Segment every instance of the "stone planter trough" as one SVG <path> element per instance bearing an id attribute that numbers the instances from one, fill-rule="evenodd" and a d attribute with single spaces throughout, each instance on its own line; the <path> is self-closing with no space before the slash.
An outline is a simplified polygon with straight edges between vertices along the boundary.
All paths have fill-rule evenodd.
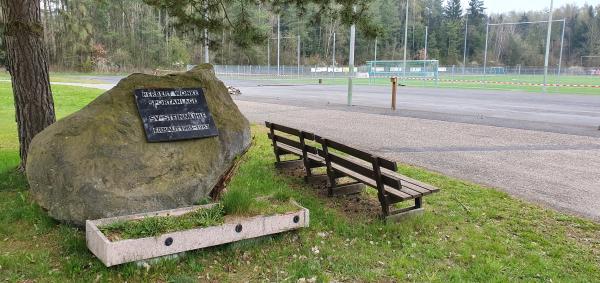
<path id="1" fill-rule="evenodd" d="M 197 210 L 210 207 L 214 204 L 181 208 L 169 210 L 93 220 L 86 220 L 86 240 L 88 249 L 108 267 L 129 262 L 153 258 L 238 241 L 287 231 L 309 226 L 309 211 L 296 203 L 298 210 L 288 213 L 262 216 L 229 218 L 221 225 L 167 233 L 154 237 L 110 241 L 98 228 L 114 222 L 132 220 L 155 216 L 177 216 Z"/>

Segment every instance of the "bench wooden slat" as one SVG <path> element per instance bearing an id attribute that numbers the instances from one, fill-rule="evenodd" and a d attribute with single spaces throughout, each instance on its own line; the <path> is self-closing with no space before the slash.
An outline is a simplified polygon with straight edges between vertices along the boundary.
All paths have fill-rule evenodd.
<path id="1" fill-rule="evenodd" d="M 403 175 L 397 174 L 392 174 L 392 171 L 386 170 L 382 172 L 382 180 L 384 184 L 393 188 L 400 189 L 403 187 L 405 187 L 420 194 L 430 194 L 431 190 L 425 187 L 422 187 L 417 184 L 413 184 L 409 182 L 406 182 L 402 179 Z M 356 158 L 346 157 L 340 157 L 336 156 L 336 158 L 343 159 L 347 160 L 349 162 L 358 163 L 357 165 L 363 168 L 368 167 L 371 171 L 372 165 L 365 161 Z M 368 176 L 365 173 L 357 172 L 363 175 Z M 398 184 L 399 180 L 401 185 L 400 187 Z M 344 165 L 346 167 L 353 169 L 348 166 Z M 372 178 L 373 174 L 368 177 Z"/>
<path id="2" fill-rule="evenodd" d="M 281 142 L 294 147 L 300 150 L 302 150 L 302 144 L 298 141 L 293 140 L 285 137 L 283 136 L 275 135 L 275 141 Z M 320 151 L 317 148 L 311 145 L 305 144 L 304 147 L 306 151 L 314 154 L 316 154 Z M 272 141 L 273 137 L 270 132 L 267 135 Z"/>
<path id="3" fill-rule="evenodd" d="M 302 146 L 300 142 L 292 140 L 288 138 L 276 135 L 273 137 L 269 132 L 269 138 L 272 139 L 274 138 L 275 141 L 278 142 L 289 145 L 301 151 Z"/>
<path id="4" fill-rule="evenodd" d="M 349 160 L 331 153 L 329 153 L 329 157 L 331 161 L 331 162 L 346 168 L 355 172 L 359 174 L 367 177 L 371 179 L 374 179 L 374 173 L 372 168 L 367 168 L 367 167 L 357 163 L 355 163 Z"/>
<path id="5" fill-rule="evenodd" d="M 332 168 L 337 171 L 353 179 L 364 183 L 372 187 L 377 187 L 376 181 L 373 179 L 357 173 L 353 171 L 332 162 Z M 411 190 L 407 190 L 403 188 L 399 190 L 399 189 L 389 186 L 385 186 L 385 191 L 404 200 L 412 199 L 418 197 L 422 196 L 422 194 Z"/>
<path id="6" fill-rule="evenodd" d="M 386 192 L 387 193 L 399 198 L 403 201 L 415 198 L 415 197 L 409 195 L 403 192 L 387 186 L 384 189 Z"/>
<path id="7" fill-rule="evenodd" d="M 371 162 L 369 161 L 372 159 L 373 155 L 367 152 L 353 148 L 349 146 L 340 143 L 329 139 L 327 139 L 327 146 L 340 151 L 350 155 L 357 158 L 367 161 Z M 380 166 L 389 170 L 397 170 L 397 166 L 395 162 L 382 158 L 380 160 Z M 315 140 L 321 144 L 324 142 L 324 138 L 315 135 Z"/>
<path id="8" fill-rule="evenodd" d="M 406 182 L 401 182 L 403 188 L 407 188 L 420 193 L 424 195 L 427 195 L 432 193 L 431 191 L 425 188 Z"/>
<path id="9" fill-rule="evenodd" d="M 300 142 L 292 140 L 283 136 L 275 135 L 275 141 L 284 143 L 285 144 L 289 145 L 298 149 L 301 151 L 302 149 L 302 145 Z M 304 145 L 304 146 L 307 152 L 317 154 L 315 153 L 319 151 L 316 147 L 310 145 Z M 269 133 L 267 134 L 268 138 L 272 140 L 273 136 Z"/>
<path id="10" fill-rule="evenodd" d="M 289 145 L 282 143 L 277 143 L 277 147 L 281 149 L 285 150 L 291 153 L 299 156 L 302 157 L 302 151 L 299 149 Z M 323 157 L 313 154 L 309 153 L 308 155 L 307 153 L 307 157 L 312 160 L 320 163 L 324 163 L 325 161 Z"/>
<path id="11" fill-rule="evenodd" d="M 277 153 L 281 155 L 286 154 L 291 154 L 298 155 L 298 154 L 295 150 L 295 148 L 291 147 L 287 148 L 279 146 L 278 146 L 276 150 L 277 150 Z"/>
<path id="12" fill-rule="evenodd" d="M 301 135 L 300 134 L 300 131 L 296 129 L 285 126 L 278 124 L 267 122 L 265 122 L 266 127 L 271 128 L 271 126 L 272 126 L 274 130 L 297 136 Z"/>
<path id="13" fill-rule="evenodd" d="M 302 132 L 302 136 L 303 135 L 305 139 L 313 141 L 315 141 L 315 134 L 308 132 Z"/>
<path id="14" fill-rule="evenodd" d="M 406 182 L 397 175 L 391 175 L 387 173 L 382 173 L 382 179 L 384 183 L 385 184 L 395 188 L 399 188 L 398 183 L 400 183 L 400 187 L 410 189 L 424 195 L 432 193 L 432 191 L 426 188 L 407 182 Z"/>
<path id="15" fill-rule="evenodd" d="M 322 150 L 317 148 L 317 147 L 312 146 L 307 144 L 305 144 L 305 150 L 309 153 L 317 155 L 321 155 Z"/>
<path id="16" fill-rule="evenodd" d="M 382 179 L 386 185 L 396 188 L 398 187 L 396 183 L 400 181 L 403 186 L 423 194 L 430 194 L 439 191 L 439 189 L 430 185 L 423 183 L 387 169 L 382 170 Z M 346 159 L 359 163 L 365 167 L 368 166 L 372 167 L 371 164 L 363 160 L 349 157 L 345 157 Z"/>
<path id="17" fill-rule="evenodd" d="M 414 185 L 425 189 L 432 192 L 436 192 L 440 189 L 436 187 L 422 182 L 411 178 L 401 174 L 400 173 L 386 170 L 385 169 L 382 173 L 389 176 L 400 179 L 403 183 L 409 183 Z"/>

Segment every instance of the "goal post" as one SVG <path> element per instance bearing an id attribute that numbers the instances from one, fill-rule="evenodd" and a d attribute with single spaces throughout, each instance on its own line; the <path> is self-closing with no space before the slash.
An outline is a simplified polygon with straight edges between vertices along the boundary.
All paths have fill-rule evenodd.
<path id="1" fill-rule="evenodd" d="M 483 73 L 484 78 L 488 73 L 489 69 L 487 65 L 488 61 L 488 44 L 490 40 L 490 27 L 502 27 L 511 26 L 513 27 L 525 25 L 540 24 L 548 24 L 546 41 L 545 44 L 545 51 L 543 55 L 545 60 L 544 65 L 544 69 L 543 86 L 545 91 L 547 83 L 548 57 L 550 52 L 550 39 L 552 27 L 552 23 L 559 22 L 557 23 L 562 23 L 562 31 L 560 34 L 560 43 L 559 58 L 557 64 L 558 69 L 557 76 L 557 80 L 560 81 L 562 62 L 564 42 L 565 31 L 566 25 L 566 19 L 557 19 L 553 20 L 550 16 L 549 20 L 532 21 L 512 22 L 492 23 L 488 22 L 486 25 L 485 46 L 484 52 Z M 496 33 L 496 37 L 498 36 Z"/>

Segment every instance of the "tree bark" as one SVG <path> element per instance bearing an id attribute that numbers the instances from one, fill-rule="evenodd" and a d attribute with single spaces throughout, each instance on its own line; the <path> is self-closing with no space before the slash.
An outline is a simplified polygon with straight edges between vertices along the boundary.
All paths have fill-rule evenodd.
<path id="1" fill-rule="evenodd" d="M 36 0 L 0 0 L 5 22 L 6 29 L 4 34 L 8 61 L 7 66 L 12 81 L 16 118 L 20 148 L 21 162 L 19 168 L 24 171 L 27 160 L 28 149 L 33 137 L 55 121 L 55 115 L 53 99 L 49 81 L 47 59 L 43 39 L 43 29 L 41 25 L 40 1 Z"/>

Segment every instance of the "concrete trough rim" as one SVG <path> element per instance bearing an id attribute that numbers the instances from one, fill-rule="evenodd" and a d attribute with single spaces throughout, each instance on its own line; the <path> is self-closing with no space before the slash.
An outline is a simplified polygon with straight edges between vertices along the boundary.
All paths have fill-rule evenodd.
<path id="1" fill-rule="evenodd" d="M 166 233 L 151 237 L 111 241 L 102 233 L 98 227 L 123 220 L 132 220 L 158 216 L 176 216 L 200 209 L 209 208 L 217 203 L 150 212 L 92 220 L 86 220 L 86 243 L 90 251 L 108 267 L 128 262 L 143 260 L 213 246 L 219 245 L 262 236 L 284 232 L 309 226 L 309 210 L 292 201 L 299 209 L 282 214 L 264 215 L 245 217 L 241 216 L 216 226 L 202 227 Z M 174 242 L 178 243 L 173 248 L 169 248 Z M 237 231 L 238 226 L 244 227 Z M 212 238 L 211 235 L 220 235 Z"/>

